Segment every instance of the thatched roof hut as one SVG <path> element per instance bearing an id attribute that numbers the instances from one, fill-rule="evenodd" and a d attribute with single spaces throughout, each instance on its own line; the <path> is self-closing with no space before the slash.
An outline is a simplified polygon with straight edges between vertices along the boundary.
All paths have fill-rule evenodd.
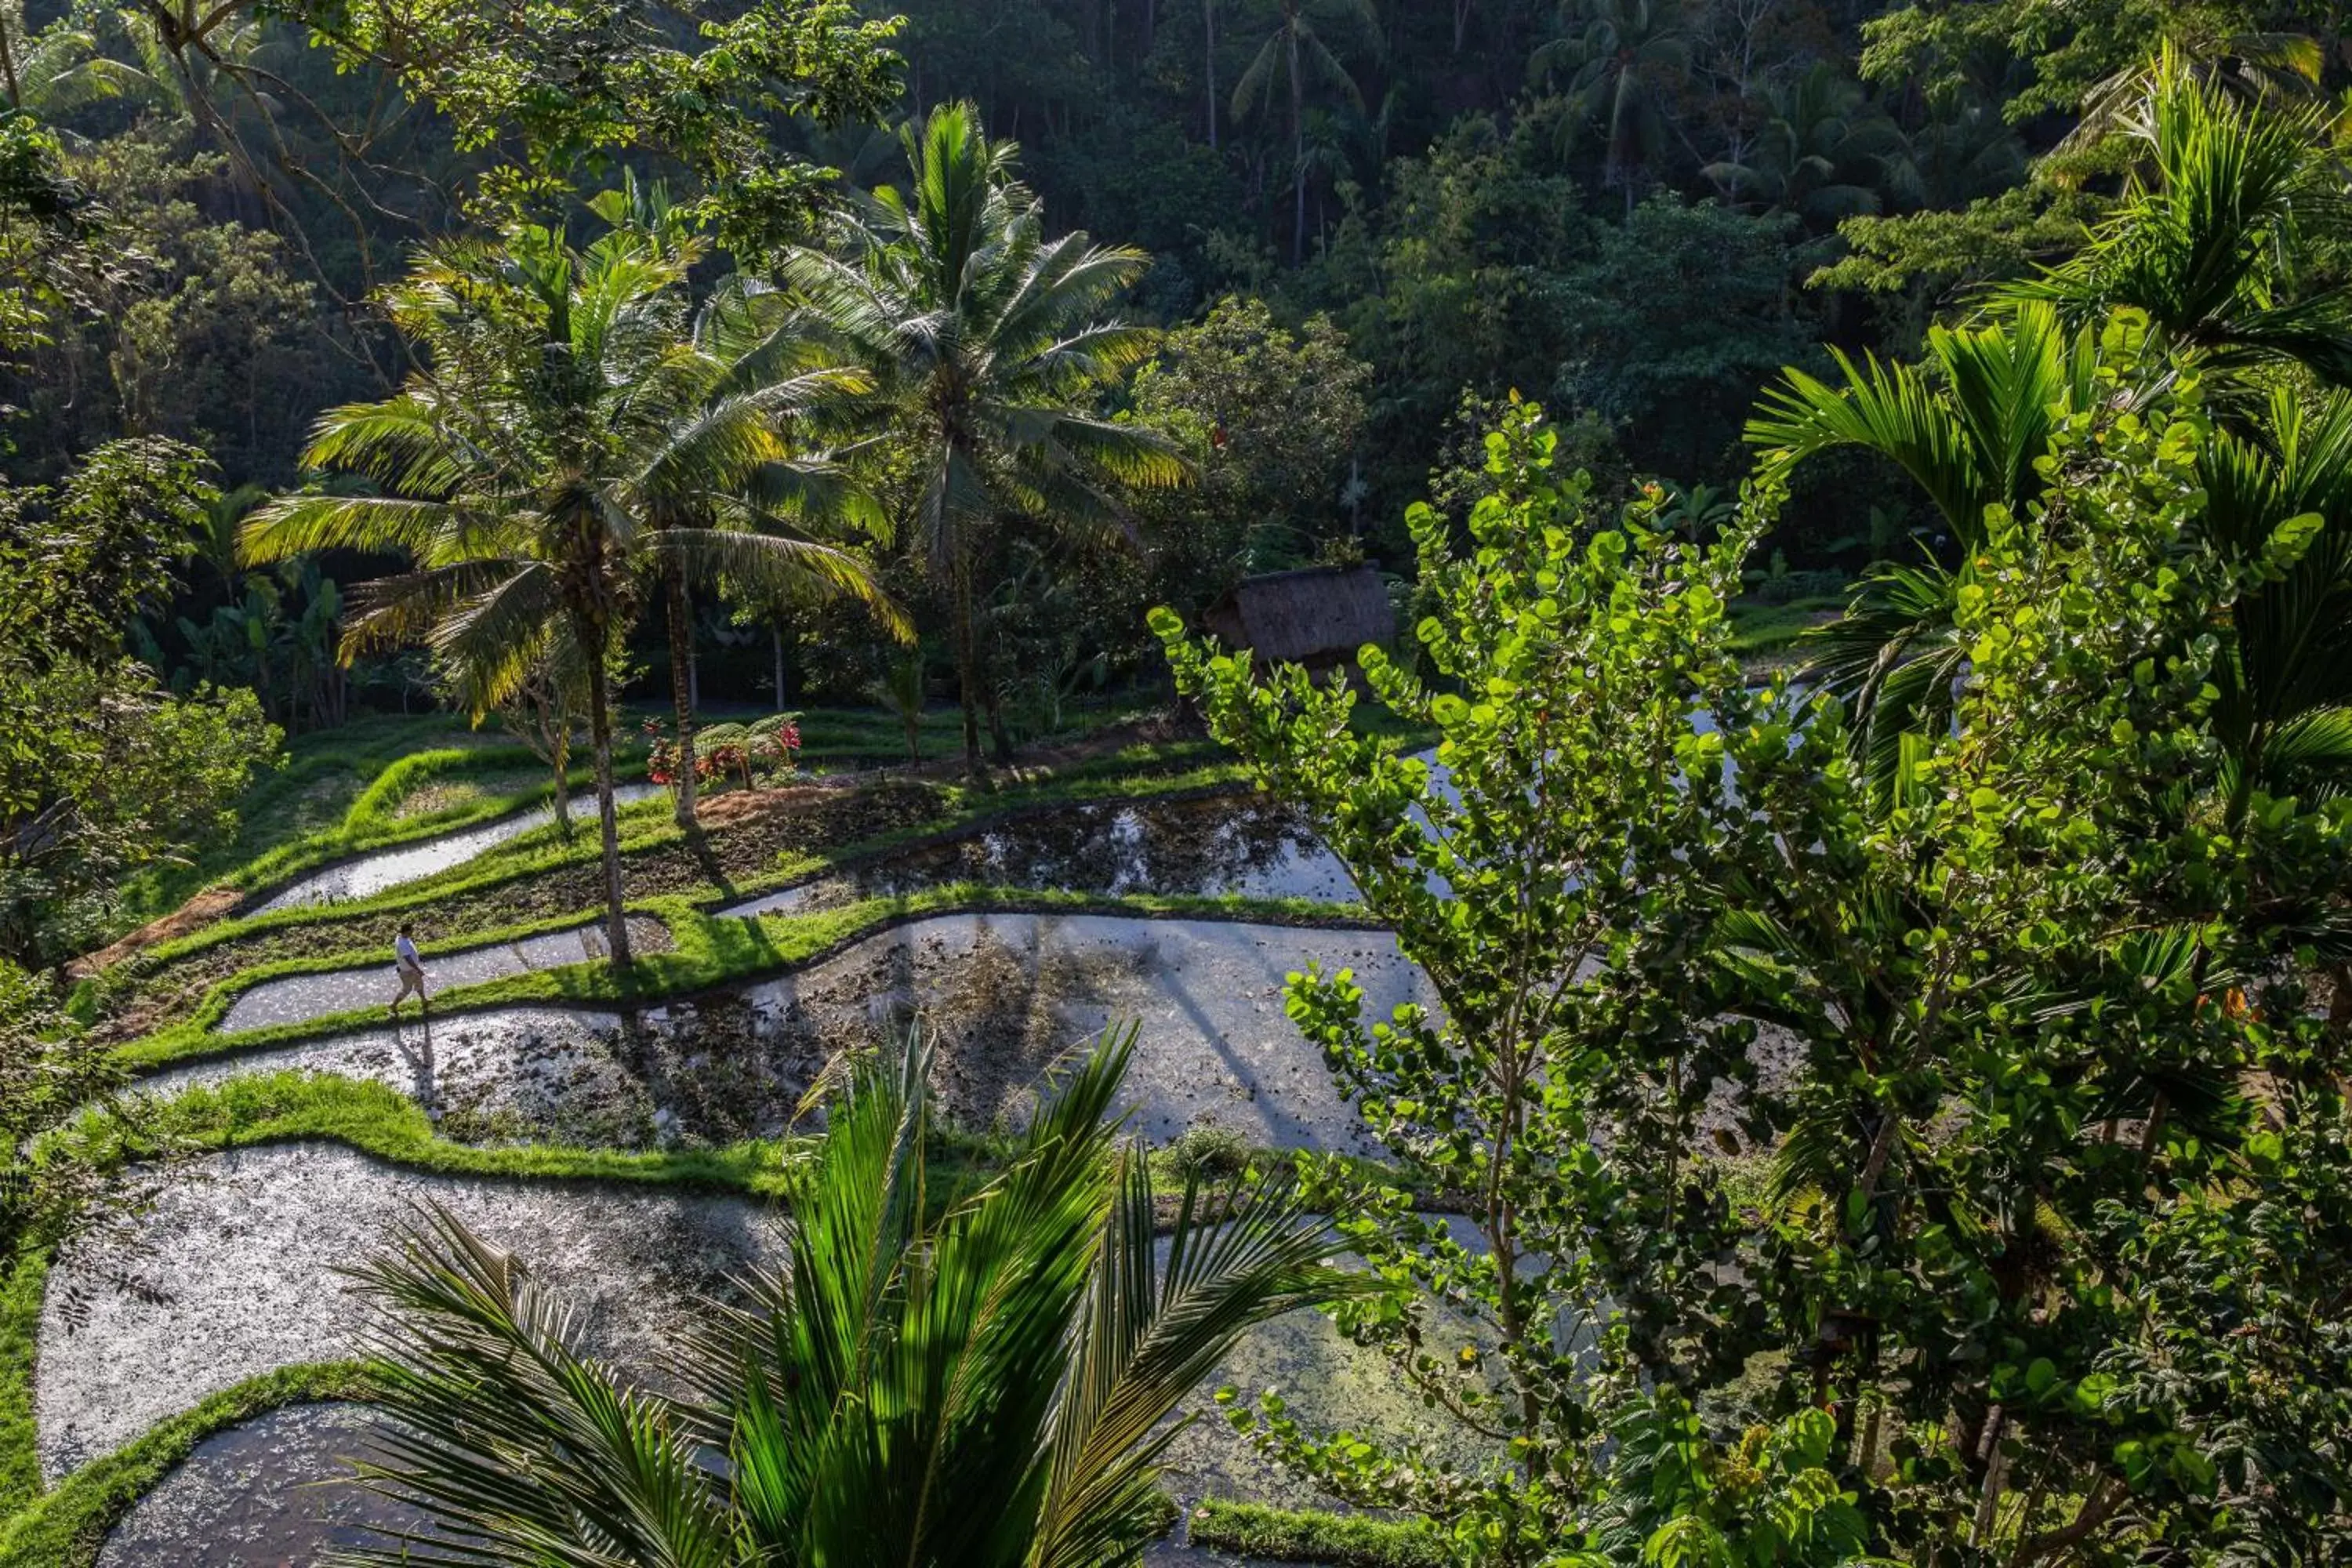
<path id="1" fill-rule="evenodd" d="M 1384 583 L 1371 565 L 1312 567 L 1244 579 L 1208 608 L 1203 616 L 1206 627 L 1229 647 L 1250 647 L 1261 663 L 1297 663 L 1315 669 L 1351 661 L 1365 643 L 1388 644 L 1393 634 L 1393 616 Z"/>

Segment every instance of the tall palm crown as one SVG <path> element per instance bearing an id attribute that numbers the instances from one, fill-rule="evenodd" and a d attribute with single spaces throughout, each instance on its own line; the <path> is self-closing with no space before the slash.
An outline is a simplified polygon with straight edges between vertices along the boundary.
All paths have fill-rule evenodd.
<path id="1" fill-rule="evenodd" d="M 917 476 L 908 517 L 914 542 L 950 593 L 968 765 L 978 768 L 979 655 L 973 581 L 992 530 L 1017 517 L 1098 532 L 1119 517 L 1118 486 L 1176 484 L 1187 472 L 1174 447 L 1158 434 L 1105 417 L 1094 409 L 1101 392 L 1150 353 L 1151 333 L 1116 316 L 1114 303 L 1144 272 L 1148 258 L 1132 248 L 1094 247 L 1083 232 L 1048 240 L 1036 198 L 1013 177 L 1013 148 L 988 141 L 971 105 L 944 105 L 906 132 L 911 186 L 877 191 L 841 256 L 806 247 L 788 256 L 783 271 L 831 331 L 845 357 L 876 377 L 876 413 Z"/>
<path id="2" fill-rule="evenodd" d="M 2011 287 L 2010 296 L 2050 301 L 2073 323 L 2093 321 L 2118 304 L 2142 310 L 2171 345 L 2217 371 L 2233 373 L 2284 363 L 2297 364 L 2337 386 L 2352 385 L 2352 299 L 2330 279 L 2310 277 L 2307 261 L 2352 231 L 2345 168 L 2333 147 L 2332 114 L 2326 104 L 2275 94 L 2250 100 L 2168 46 L 2132 109 L 2118 121 L 2136 156 L 2124 200 L 2082 250 L 2040 278 Z"/>
<path id="3" fill-rule="evenodd" d="M 139 71 L 102 54 L 96 34 L 72 16 L 58 19 L 37 32 L 27 28 L 23 0 L 0 0 L 0 92 L 7 107 L 50 117 L 100 100 L 137 93 L 145 83 Z"/>
<path id="4" fill-rule="evenodd" d="M 577 252 L 547 229 L 524 226 L 498 242 L 457 242 L 433 247 L 383 300 L 392 321 L 425 353 L 426 365 L 393 398 L 329 410 L 305 458 L 309 467 L 361 475 L 374 493 L 289 496 L 255 515 L 241 535 L 247 559 L 261 562 L 331 547 L 405 554 L 413 570 L 363 586 L 345 631 L 345 653 L 424 637 L 442 658 L 472 671 L 468 689 L 492 702 L 553 656 L 585 665 L 605 857 L 608 933 L 615 962 L 628 958 L 612 795 L 608 658 L 637 613 L 640 578 L 673 568 L 689 577 L 828 574 L 851 590 L 870 586 L 854 559 L 824 544 L 753 531 L 765 478 L 799 461 L 779 425 L 812 394 L 809 376 L 751 377 L 695 336 L 686 279 L 697 250 L 620 230 Z"/>
<path id="5" fill-rule="evenodd" d="M 1158 1467 L 1179 1426 L 1165 1418 L 1251 1326 L 1349 1291 L 1330 1228 L 1278 1182 L 1213 1192 L 1189 1184 L 1161 1239 L 1145 1152 L 1122 1141 L 1112 1115 L 1134 1037 L 1129 1031 L 1095 1050 L 1038 1111 L 1002 1173 L 973 1194 L 944 1202 L 926 1167 L 928 1051 L 853 1068 L 816 1156 L 790 1197 L 784 1261 L 751 1281 L 751 1300 L 674 1352 L 683 1395 L 649 1393 L 581 1352 L 562 1299 L 446 1218 L 362 1272 L 363 1287 L 384 1310 L 379 1402 L 395 1418 L 376 1484 L 437 1521 L 434 1562 L 485 1564 L 668 1563 L 740 1568 L 1087 1568 L 1130 1561 L 1164 1525 Z M 413 1561 L 388 1550 L 346 1559 L 377 1565 Z"/>
<path id="6" fill-rule="evenodd" d="M 1880 210 L 1883 191 L 1904 144 L 1899 130 L 1891 119 L 1869 103 L 1862 87 L 1824 60 L 1789 85 L 1773 89 L 1768 98 L 1771 113 L 1745 158 L 1709 164 L 1701 172 L 1730 195 L 1773 210 L 1793 212 L 1822 224 Z"/>
<path id="7" fill-rule="evenodd" d="M 1667 97 L 1689 77 L 1692 40 L 1685 10 L 1678 0 L 1560 0 L 1561 36 L 1537 49 L 1529 60 L 1529 77 L 1538 83 L 1555 76 L 1566 76 L 1570 114 L 1562 124 L 1563 152 L 1590 126 L 1599 126 L 1604 141 L 1604 172 L 1607 182 L 1622 186 L 1630 212 L 1639 174 L 1656 158 L 1665 136 Z"/>
<path id="8" fill-rule="evenodd" d="M 887 533 L 887 521 L 822 445 L 845 428 L 868 380 L 856 369 L 831 365 L 806 314 L 781 294 L 738 275 L 724 281 L 695 316 L 691 337 L 703 394 L 669 407 L 667 424 L 646 432 L 635 455 L 635 510 L 646 535 L 638 555 L 641 584 L 666 599 L 675 731 L 682 757 L 695 755 L 695 720 L 688 671 L 693 658 L 688 585 L 698 582 L 771 605 L 852 597 L 861 600 L 897 635 L 910 635 L 906 616 L 856 555 L 809 534 L 817 528 L 843 537 Z M 663 185 L 630 177 L 590 204 L 593 211 L 648 250 L 690 267 L 705 251 Z M 696 824 L 697 769 L 689 764 L 677 770 L 676 806 L 681 826 Z"/>
<path id="9" fill-rule="evenodd" d="M 1235 83 L 1231 107 L 1236 120 L 1246 119 L 1261 106 L 1272 103 L 1277 76 L 1287 81 L 1288 133 L 1292 144 L 1294 216 L 1293 263 L 1303 261 L 1308 164 L 1305 100 L 1308 78 L 1338 89 L 1350 106 L 1360 112 L 1364 105 L 1356 82 L 1318 28 L 1318 24 L 1347 23 L 1376 41 L 1379 36 L 1378 16 L 1370 0 L 1278 0 L 1276 26 Z"/>

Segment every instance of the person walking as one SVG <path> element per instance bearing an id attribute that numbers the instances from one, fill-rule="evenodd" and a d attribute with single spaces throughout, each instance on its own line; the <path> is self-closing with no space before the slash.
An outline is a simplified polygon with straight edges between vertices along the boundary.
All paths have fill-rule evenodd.
<path id="1" fill-rule="evenodd" d="M 413 992 L 418 998 L 420 1016 L 427 1011 L 425 974 L 419 952 L 413 940 L 411 925 L 404 921 L 398 929 L 394 942 L 395 966 L 401 981 L 401 989 L 392 1004 L 392 1009 L 395 1014 L 401 1003 Z"/>

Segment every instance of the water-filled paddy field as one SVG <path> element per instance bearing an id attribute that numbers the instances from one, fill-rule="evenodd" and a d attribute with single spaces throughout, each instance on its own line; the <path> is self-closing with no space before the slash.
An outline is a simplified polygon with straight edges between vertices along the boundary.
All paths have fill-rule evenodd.
<path id="1" fill-rule="evenodd" d="M 1133 1021 L 1139 1033 L 1127 1095 L 1132 1131 L 1159 1144 L 1205 1126 L 1247 1147 L 1379 1152 L 1283 1008 L 1286 976 L 1312 965 L 1353 971 L 1374 1016 L 1430 992 L 1388 936 L 1345 921 L 1354 887 L 1297 816 L 1249 794 L 1109 801 L 1023 813 L 845 862 L 778 893 L 705 906 L 721 917 L 781 919 L 959 883 L 1103 898 L 1164 893 L 1330 906 L 1332 924 L 1085 911 L 949 910 L 875 930 L 792 967 L 656 1004 L 443 1010 L 286 1044 L 240 1047 L 238 1036 L 382 1005 L 396 987 L 387 963 L 272 978 L 247 987 L 215 1029 L 219 1054 L 143 1079 L 137 1091 L 158 1100 L 246 1075 L 295 1071 L 383 1084 L 416 1103 L 444 1139 L 483 1146 L 548 1142 L 628 1151 L 714 1144 L 786 1131 L 815 1075 L 842 1050 L 889 1046 L 918 1022 L 937 1039 L 934 1087 L 949 1120 L 978 1131 L 1020 1120 L 1045 1074 L 1110 1024 Z M 741 1195 L 562 1182 L 461 1178 L 395 1165 L 330 1142 L 246 1147 L 197 1160 L 123 1236 L 68 1249 L 54 1268 L 34 1387 L 43 1471 L 54 1479 L 257 1373 L 359 1354 L 363 1317 L 342 1272 L 431 1205 L 444 1207 L 579 1294 L 591 1341 L 623 1365 L 646 1368 L 699 1298 L 726 1295 L 733 1273 L 775 1253 L 774 1215 Z M 100 1562 L 209 1568 L 303 1563 L 415 1521 L 347 1479 L 347 1458 L 366 1456 L 370 1419 L 353 1406 L 306 1405 L 273 1411 L 209 1436 L 114 1525 Z M 1280 1387 L 1301 1416 L 1416 1432 L 1426 1419 L 1369 1353 L 1345 1343 L 1318 1314 L 1300 1313 L 1259 1331 L 1195 1397 L 1204 1412 L 1214 1386 Z M 1313 1506 L 1313 1490 L 1253 1451 L 1212 1414 L 1179 1437 L 1170 1458 L 1175 1489 Z M 366 893 L 451 868 L 536 825 L 520 817 L 345 865 L 275 896 L 268 907 Z M 466 948 L 458 932 L 431 932 L 436 992 L 602 956 L 593 922 Z M 163 1285 L 155 1296 L 106 1288 L 118 1273 Z M 641 950 L 661 952 L 668 933 L 650 920 L 636 933 Z"/>

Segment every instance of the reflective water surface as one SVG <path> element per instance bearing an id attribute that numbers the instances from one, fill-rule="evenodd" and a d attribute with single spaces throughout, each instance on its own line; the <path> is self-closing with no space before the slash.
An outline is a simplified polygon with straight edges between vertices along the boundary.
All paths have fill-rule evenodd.
<path id="1" fill-rule="evenodd" d="M 259 905 L 257 912 L 356 900 L 459 866 L 491 848 L 554 821 L 552 805 L 527 810 L 467 830 L 363 856 L 310 875 L 286 888 Z M 652 798 L 667 792 L 658 784 L 641 783 L 615 786 L 615 803 L 624 805 Z M 582 797 L 575 795 L 572 803 L 575 822 L 582 818 Z M 592 791 L 586 797 L 585 811 L 592 819 L 597 805 Z"/>

